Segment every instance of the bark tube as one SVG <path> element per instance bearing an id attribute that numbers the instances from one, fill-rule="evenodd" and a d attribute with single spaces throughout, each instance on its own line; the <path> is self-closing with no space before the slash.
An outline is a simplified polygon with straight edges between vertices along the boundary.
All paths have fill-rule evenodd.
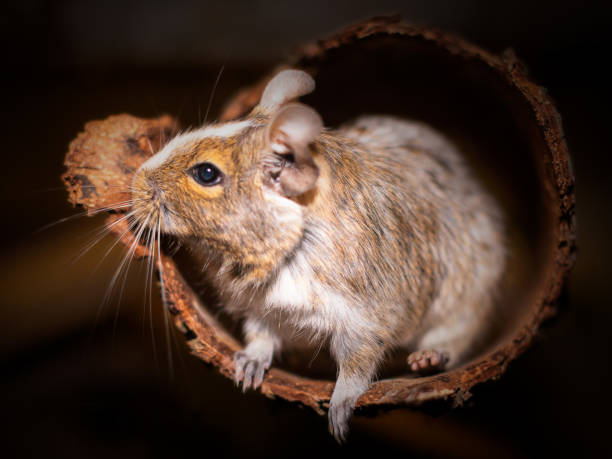
<path id="1" fill-rule="evenodd" d="M 258 102 L 266 82 L 282 67 L 301 68 L 314 75 L 318 88 L 303 100 L 321 112 L 327 125 L 336 125 L 362 112 L 390 113 L 424 120 L 451 134 L 464 150 L 470 151 L 469 160 L 490 171 L 488 181 L 504 205 L 516 233 L 526 234 L 517 251 L 528 254 L 512 268 L 511 278 L 504 290 L 506 317 L 481 352 L 460 368 L 423 378 L 401 376 L 377 381 L 357 402 L 357 409 L 417 405 L 440 398 L 458 406 L 468 399 L 473 386 L 500 377 L 510 363 L 529 346 L 542 321 L 551 316 L 575 257 L 574 180 L 559 116 L 546 90 L 529 80 L 526 69 L 510 49 L 498 57 L 446 32 L 403 24 L 393 16 L 358 23 L 330 37 L 300 48 L 295 55 L 260 81 L 236 95 L 225 108 L 222 119 L 232 119 L 244 114 Z M 63 176 L 72 204 L 84 206 L 91 213 L 129 198 L 125 191 L 137 166 L 155 151 L 176 129 L 176 122 L 169 117 L 147 120 L 121 115 L 86 124 L 85 130 L 71 144 L 66 159 L 67 172 Z M 172 258 L 162 254 L 161 271 L 168 309 L 197 357 L 217 367 L 226 377 L 233 378 L 232 356 L 241 344 L 222 328 L 191 289 Z M 267 396 L 299 403 L 324 414 L 334 386 L 333 381 L 313 379 L 272 367 L 266 376 L 260 391 Z M 128 247 L 134 242 L 123 221 L 112 227 Z M 113 222 L 122 217 L 120 211 L 107 217 Z M 138 247 L 138 256 L 149 256 L 145 247 Z"/>

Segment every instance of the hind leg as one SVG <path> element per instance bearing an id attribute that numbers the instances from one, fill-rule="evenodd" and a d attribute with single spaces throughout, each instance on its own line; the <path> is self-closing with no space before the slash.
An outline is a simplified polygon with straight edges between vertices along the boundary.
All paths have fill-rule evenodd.
<path id="1" fill-rule="evenodd" d="M 443 371 L 450 357 L 444 352 L 440 352 L 434 349 L 425 349 L 423 350 L 418 350 L 413 352 L 408 356 L 407 360 L 409 368 L 414 372 L 422 374 L 429 374 Z"/>
<path id="2" fill-rule="evenodd" d="M 480 330 L 480 321 L 473 320 L 460 320 L 456 319 L 436 326 L 425 332 L 419 340 L 416 346 L 417 350 L 411 353 L 407 359 L 409 367 L 412 371 L 422 374 L 429 374 L 441 371 L 456 364 L 460 359 L 472 350 Z"/>

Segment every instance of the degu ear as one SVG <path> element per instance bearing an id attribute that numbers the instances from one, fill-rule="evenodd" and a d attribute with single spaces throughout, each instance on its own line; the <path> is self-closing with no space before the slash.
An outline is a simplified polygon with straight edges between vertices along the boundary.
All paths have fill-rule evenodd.
<path id="1" fill-rule="evenodd" d="M 271 120 L 266 133 L 268 145 L 271 150 L 282 158 L 282 164 L 277 168 L 270 169 L 271 178 L 280 193 L 288 197 L 297 196 L 306 192 L 313 188 L 320 173 L 313 159 L 311 146 L 323 129 L 323 123 L 321 117 L 314 109 L 302 104 L 295 103 L 284 106 L 276 113 Z"/>
<path id="2" fill-rule="evenodd" d="M 259 105 L 261 109 L 267 112 L 273 112 L 285 103 L 312 92 L 315 88 L 315 83 L 312 77 L 303 71 L 297 70 L 285 70 L 278 73 L 267 85 L 262 95 Z"/>

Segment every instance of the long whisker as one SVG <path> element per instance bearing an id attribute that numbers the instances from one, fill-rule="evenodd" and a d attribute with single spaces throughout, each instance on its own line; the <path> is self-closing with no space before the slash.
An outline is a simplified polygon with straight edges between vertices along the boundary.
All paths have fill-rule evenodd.
<path id="1" fill-rule="evenodd" d="M 136 232 L 134 235 L 134 239 L 130 245 L 126 254 L 123 258 L 120 264 L 113 277 L 109 286 L 110 289 L 114 288 L 115 283 L 121 272 L 129 257 L 134 255 L 137 244 L 139 244 L 141 236 L 145 229 L 148 221 L 148 217 L 145 221 L 139 224 Z"/>
<path id="2" fill-rule="evenodd" d="M 121 264 L 126 267 L 120 266 L 117 273 L 121 279 L 121 284 L 119 289 L 119 293 L 116 304 L 117 304 L 113 320 L 113 336 L 115 336 L 119 315 L 120 308 L 125 288 L 127 277 L 129 273 L 129 268 L 133 259 L 135 255 L 136 246 L 139 242 L 140 237 L 137 235 L 129 250 L 123 260 Z M 112 285 L 116 284 L 117 278 L 113 278 Z M 123 274 L 121 274 L 123 268 Z"/>
<path id="3" fill-rule="evenodd" d="M 101 306 L 98 311 L 97 320 L 102 310 L 106 304 L 108 304 L 109 300 L 118 278 L 120 275 L 124 266 L 129 258 L 133 257 L 137 245 L 147 224 L 150 217 L 147 217 L 139 226 L 133 241 L 128 250 L 112 278 L 101 303 Z"/>
<path id="4" fill-rule="evenodd" d="M 94 230 L 95 234 L 90 242 L 72 259 L 71 264 L 74 264 L 100 242 L 112 229 L 116 225 L 133 216 L 134 212 L 129 212 L 129 213 L 110 224 L 104 224 L 102 228 Z M 119 235 L 111 247 L 107 251 L 93 270 L 94 273 L 103 261 L 120 241 L 131 229 L 129 227 Z"/>
<path id="5" fill-rule="evenodd" d="M 206 123 L 210 109 L 212 105 L 213 99 L 219 82 L 222 74 L 225 68 L 225 62 L 221 67 L 218 73 L 210 95 L 203 123 Z"/>
<path id="6" fill-rule="evenodd" d="M 157 353 L 157 349 L 154 332 L 153 301 L 153 278 L 155 262 L 155 241 L 156 233 L 155 229 L 150 229 L 149 238 L 147 245 L 151 254 L 151 255 L 147 261 L 147 277 L 146 284 L 147 286 L 145 294 L 145 305 L 148 305 L 149 323 L 154 356 L 156 368 L 159 372 L 160 368 Z M 148 293 L 148 303 L 147 299 L 146 293 Z"/>
<path id="7" fill-rule="evenodd" d="M 152 154 L 153 155 L 157 154 L 156 153 L 154 150 L 153 145 L 152 145 L 150 140 L 147 136 L 146 140 Z"/>
<path id="8" fill-rule="evenodd" d="M 123 294 L 129 271 L 130 266 L 134 258 L 135 252 L 135 250 L 132 250 L 127 262 L 126 269 L 125 267 L 124 273 L 121 284 L 119 297 L 118 302 L 120 303 L 123 296 Z"/>
<path id="9" fill-rule="evenodd" d="M 40 193 L 45 193 L 57 191 L 65 191 L 67 190 L 66 186 L 57 186 L 59 187 L 54 187 L 28 190 L 24 195 L 30 195 Z M 129 188 L 124 185 L 119 185 L 105 184 L 103 188 L 112 188 L 120 190 L 122 192 Z M 82 184 L 78 187 L 81 189 L 88 190 L 90 189 L 95 190 L 99 189 L 99 186 L 95 185 L 86 185 Z"/>
<path id="10" fill-rule="evenodd" d="M 172 335 L 170 329 L 170 322 L 168 304 L 166 293 L 163 269 L 163 263 L 161 251 L 161 223 L 162 213 L 160 213 L 157 224 L 157 260 L 160 283 L 161 293 L 163 308 L 164 321 L 167 343 L 167 355 L 170 374 L 172 379 L 174 378 L 174 371 L 172 355 Z"/>
<path id="11" fill-rule="evenodd" d="M 131 207 L 133 203 L 132 200 L 128 200 L 113 205 L 100 208 L 93 210 L 88 210 L 69 216 L 62 218 L 58 220 L 45 225 L 33 231 L 33 234 L 37 234 L 48 229 L 64 222 L 71 221 L 84 216 L 93 216 L 103 212 L 109 211 L 113 211 Z"/>
<path id="12" fill-rule="evenodd" d="M 149 267 L 151 263 L 151 257 L 149 256 L 145 262 L 145 274 L 144 297 L 144 308 L 143 317 L 146 321 L 147 314 L 147 310 L 149 294 L 150 291 L 149 286 Z M 147 235 L 145 239 L 145 244 L 148 248 L 150 241 L 152 234 L 151 230 L 148 227 L 147 231 Z M 152 327 L 150 332 L 153 332 Z M 152 346 L 155 346 L 154 342 Z"/>

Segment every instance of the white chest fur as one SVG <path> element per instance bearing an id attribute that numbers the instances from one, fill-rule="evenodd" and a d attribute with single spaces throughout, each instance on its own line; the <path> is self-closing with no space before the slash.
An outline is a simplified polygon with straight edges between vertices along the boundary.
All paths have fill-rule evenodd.
<path id="1" fill-rule="evenodd" d="M 285 326 L 299 336 L 303 336 L 311 340 L 317 341 L 338 333 L 363 333 L 370 327 L 369 323 L 363 315 L 363 308 L 354 301 L 321 282 L 307 263 L 306 256 L 298 254 L 291 263 L 280 269 L 276 279 L 267 291 L 263 301 L 263 307 L 266 315 L 282 318 L 282 323 L 276 325 L 281 327 Z"/>

